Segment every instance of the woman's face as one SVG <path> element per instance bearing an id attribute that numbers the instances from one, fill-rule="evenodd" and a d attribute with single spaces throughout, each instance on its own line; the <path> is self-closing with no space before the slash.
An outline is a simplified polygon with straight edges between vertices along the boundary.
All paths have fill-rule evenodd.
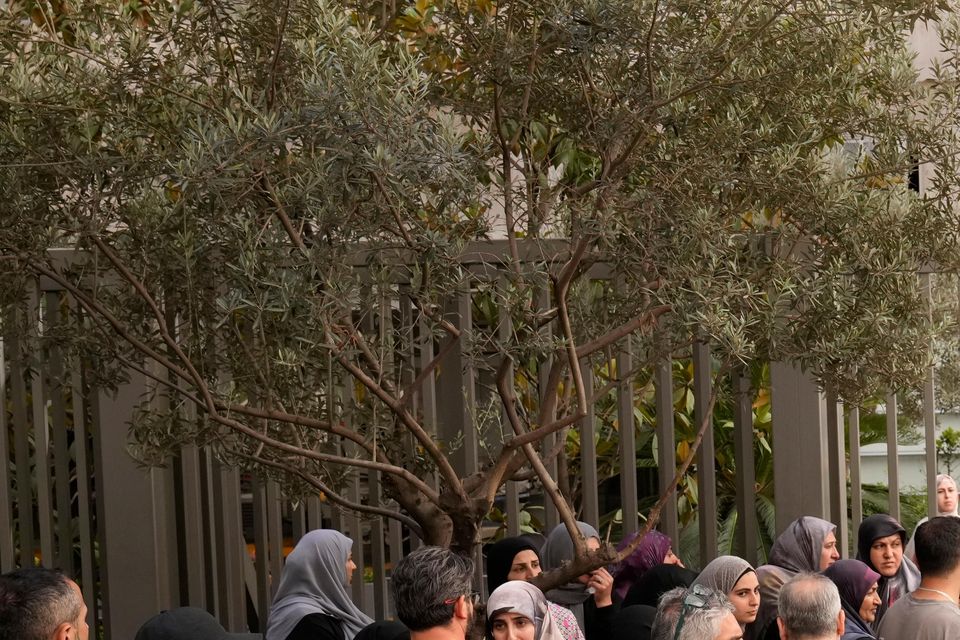
<path id="1" fill-rule="evenodd" d="M 941 513 L 949 513 L 957 510 L 957 487 L 952 481 L 945 479 L 938 485 L 937 492 L 937 499 L 938 511 Z"/>
<path id="2" fill-rule="evenodd" d="M 734 613 L 737 620 L 742 626 L 754 622 L 756 619 L 760 603 L 760 591 L 757 576 L 754 571 L 747 571 L 737 582 L 728 594 L 728 598 L 735 609 Z"/>
<path id="3" fill-rule="evenodd" d="M 899 570 L 901 565 L 903 553 L 903 546 L 901 537 L 897 532 L 890 535 L 875 539 L 871 545 L 870 552 L 870 561 L 878 573 L 885 577 L 893 577 Z"/>
<path id="4" fill-rule="evenodd" d="M 663 564 L 668 564 L 680 566 L 681 568 L 685 568 L 685 566 L 682 562 L 678 556 L 676 556 L 671 547 L 666 554 L 663 559 Z"/>
<path id="5" fill-rule="evenodd" d="M 868 623 L 873 623 L 876 618 L 876 613 L 881 603 L 881 599 L 878 593 L 878 583 L 874 583 L 868 591 L 860 606 L 859 613 L 861 618 Z"/>
<path id="6" fill-rule="evenodd" d="M 514 556 L 510 569 L 507 575 L 507 579 L 511 581 L 522 580 L 527 580 L 541 574 L 542 570 L 540 566 L 540 561 L 536 553 L 531 550 L 527 549 L 519 552 Z"/>
<path id="7" fill-rule="evenodd" d="M 513 612 L 504 612 L 495 616 L 491 625 L 491 630 L 494 640 L 535 640 L 536 630 L 533 621 L 519 613 Z"/>
<path id="8" fill-rule="evenodd" d="M 827 534 L 822 547 L 819 570 L 822 571 L 835 563 L 840 557 L 840 556 L 837 550 L 837 542 L 833 530 Z"/>
<path id="9" fill-rule="evenodd" d="M 345 564 L 346 582 L 349 587 L 352 583 L 353 574 L 355 573 L 357 566 L 353 560 L 351 551 L 348 555 Z"/>

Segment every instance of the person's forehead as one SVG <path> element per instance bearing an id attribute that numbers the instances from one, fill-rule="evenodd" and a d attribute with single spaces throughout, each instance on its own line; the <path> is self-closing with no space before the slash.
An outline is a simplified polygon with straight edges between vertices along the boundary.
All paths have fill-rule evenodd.
<path id="1" fill-rule="evenodd" d="M 895 542 L 900 542 L 901 538 L 899 533 L 894 533 L 892 534 L 878 537 L 873 540 L 872 544 L 875 545 L 879 544 Z"/>
<path id="2" fill-rule="evenodd" d="M 742 637 L 742 631 L 738 622 L 732 613 L 728 613 L 723 619 L 719 633 L 715 640 L 740 640 Z"/>
<path id="3" fill-rule="evenodd" d="M 533 550 L 527 549 L 523 549 L 515 554 L 513 559 L 513 563 L 523 563 L 538 560 L 538 556 Z"/>

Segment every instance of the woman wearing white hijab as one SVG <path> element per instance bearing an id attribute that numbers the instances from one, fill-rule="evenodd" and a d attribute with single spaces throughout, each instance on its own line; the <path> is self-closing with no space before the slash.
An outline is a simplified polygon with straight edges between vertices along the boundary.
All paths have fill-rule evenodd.
<path id="1" fill-rule="evenodd" d="M 698 584 L 725 594 L 734 608 L 734 614 L 742 629 L 747 624 L 754 622 L 757 616 L 761 600 L 759 583 L 754 568 L 745 560 L 736 556 L 726 555 L 717 558 L 707 564 L 692 584 Z"/>
<path id="2" fill-rule="evenodd" d="M 949 475 L 945 474 L 939 474 L 936 476 L 937 508 L 937 516 L 951 516 L 958 517 L 958 490 L 956 481 Z M 929 517 L 923 517 L 916 525 L 912 535 L 905 549 L 904 553 L 911 561 L 916 562 L 916 558 L 914 540 L 917 528 L 922 524 L 928 521 Z"/>
<path id="3" fill-rule="evenodd" d="M 313 530 L 302 538 L 287 558 L 268 618 L 265 640 L 353 640 L 357 633 L 373 621 L 354 604 L 347 590 L 356 567 L 352 559 L 352 540 L 337 531 L 329 530 Z"/>
<path id="4" fill-rule="evenodd" d="M 486 602 L 487 620 L 487 640 L 563 640 L 563 635 L 553 619 L 544 594 L 536 587 L 526 581 L 508 581 L 495 589 Z"/>

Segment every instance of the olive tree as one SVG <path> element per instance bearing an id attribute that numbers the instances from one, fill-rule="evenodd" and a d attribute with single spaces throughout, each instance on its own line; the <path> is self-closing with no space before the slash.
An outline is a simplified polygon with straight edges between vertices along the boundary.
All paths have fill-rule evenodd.
<path id="1" fill-rule="evenodd" d="M 545 437 L 576 426 L 599 391 L 584 383 L 583 366 L 601 366 L 627 337 L 650 362 L 697 340 L 710 340 L 721 370 L 758 359 L 797 360 L 843 399 L 912 384 L 924 374 L 933 330 L 915 273 L 927 264 L 951 268 L 957 257 L 955 67 L 949 56 L 929 83 L 918 84 L 905 35 L 917 21 L 935 18 L 941 2 L 913 0 L 710 0 L 433 0 L 374 2 L 192 3 L 7 3 L 0 19 L 0 241 L 4 303 L 16 303 L 32 278 L 47 277 L 67 291 L 80 322 L 64 323 L 57 334 L 107 387 L 135 371 L 149 378 L 155 390 L 130 428 L 139 455 L 157 461 L 184 443 L 210 444 L 222 459 L 277 478 L 291 496 L 320 491 L 342 507 L 399 519 L 429 542 L 470 548 L 497 494 L 511 477 L 536 477 L 570 528 L 574 514 L 543 460 L 559 453 L 542 445 Z M 485 415 L 504 435 L 484 452 L 479 472 L 461 478 L 450 461 L 451 444 L 438 442 L 415 398 L 451 349 L 490 365 L 496 403 Z M 501 242 L 494 278 L 480 293 L 498 310 L 492 323 L 464 336 L 448 306 L 467 278 L 463 255 Z M 436 348 L 432 358 L 398 359 L 400 335 L 386 323 L 400 292 L 408 300 L 418 338 Z M 383 474 L 384 503 L 350 503 L 339 490 L 357 469 Z M 923 196 L 912 190 L 906 176 L 918 165 L 934 166 Z M 953 17 L 940 23 L 945 48 L 955 46 Z M 589 274 L 602 264 L 616 286 L 596 285 Z"/>

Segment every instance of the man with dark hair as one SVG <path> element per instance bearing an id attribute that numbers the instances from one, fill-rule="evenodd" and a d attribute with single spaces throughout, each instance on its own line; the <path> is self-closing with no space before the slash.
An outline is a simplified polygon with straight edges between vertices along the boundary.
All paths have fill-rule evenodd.
<path id="1" fill-rule="evenodd" d="M 781 640 L 838 640 L 845 631 L 845 618 L 838 589 L 832 581 L 823 575 L 808 573 L 799 573 L 785 583 L 779 593 L 777 622 Z"/>
<path id="2" fill-rule="evenodd" d="M 0 640 L 88 640 L 89 629 L 86 622 L 87 608 L 77 584 L 59 572 L 44 568 L 27 568 L 14 571 L 0 576 Z"/>
<path id="3" fill-rule="evenodd" d="M 960 597 L 960 518 L 944 516 L 933 518 L 919 527 L 915 535 L 915 548 L 917 561 L 921 574 L 920 586 L 914 592 L 899 599 L 887 612 L 879 624 L 878 635 L 886 640 L 936 640 L 960 638 L 960 609 L 957 604 Z"/>
<path id="4" fill-rule="evenodd" d="M 397 616 L 410 630 L 411 640 L 464 640 L 472 624 L 476 602 L 472 587 L 474 568 L 472 561 L 447 549 L 431 546 L 421 548 L 406 556 L 397 564 L 392 574 L 391 584 Z"/>

